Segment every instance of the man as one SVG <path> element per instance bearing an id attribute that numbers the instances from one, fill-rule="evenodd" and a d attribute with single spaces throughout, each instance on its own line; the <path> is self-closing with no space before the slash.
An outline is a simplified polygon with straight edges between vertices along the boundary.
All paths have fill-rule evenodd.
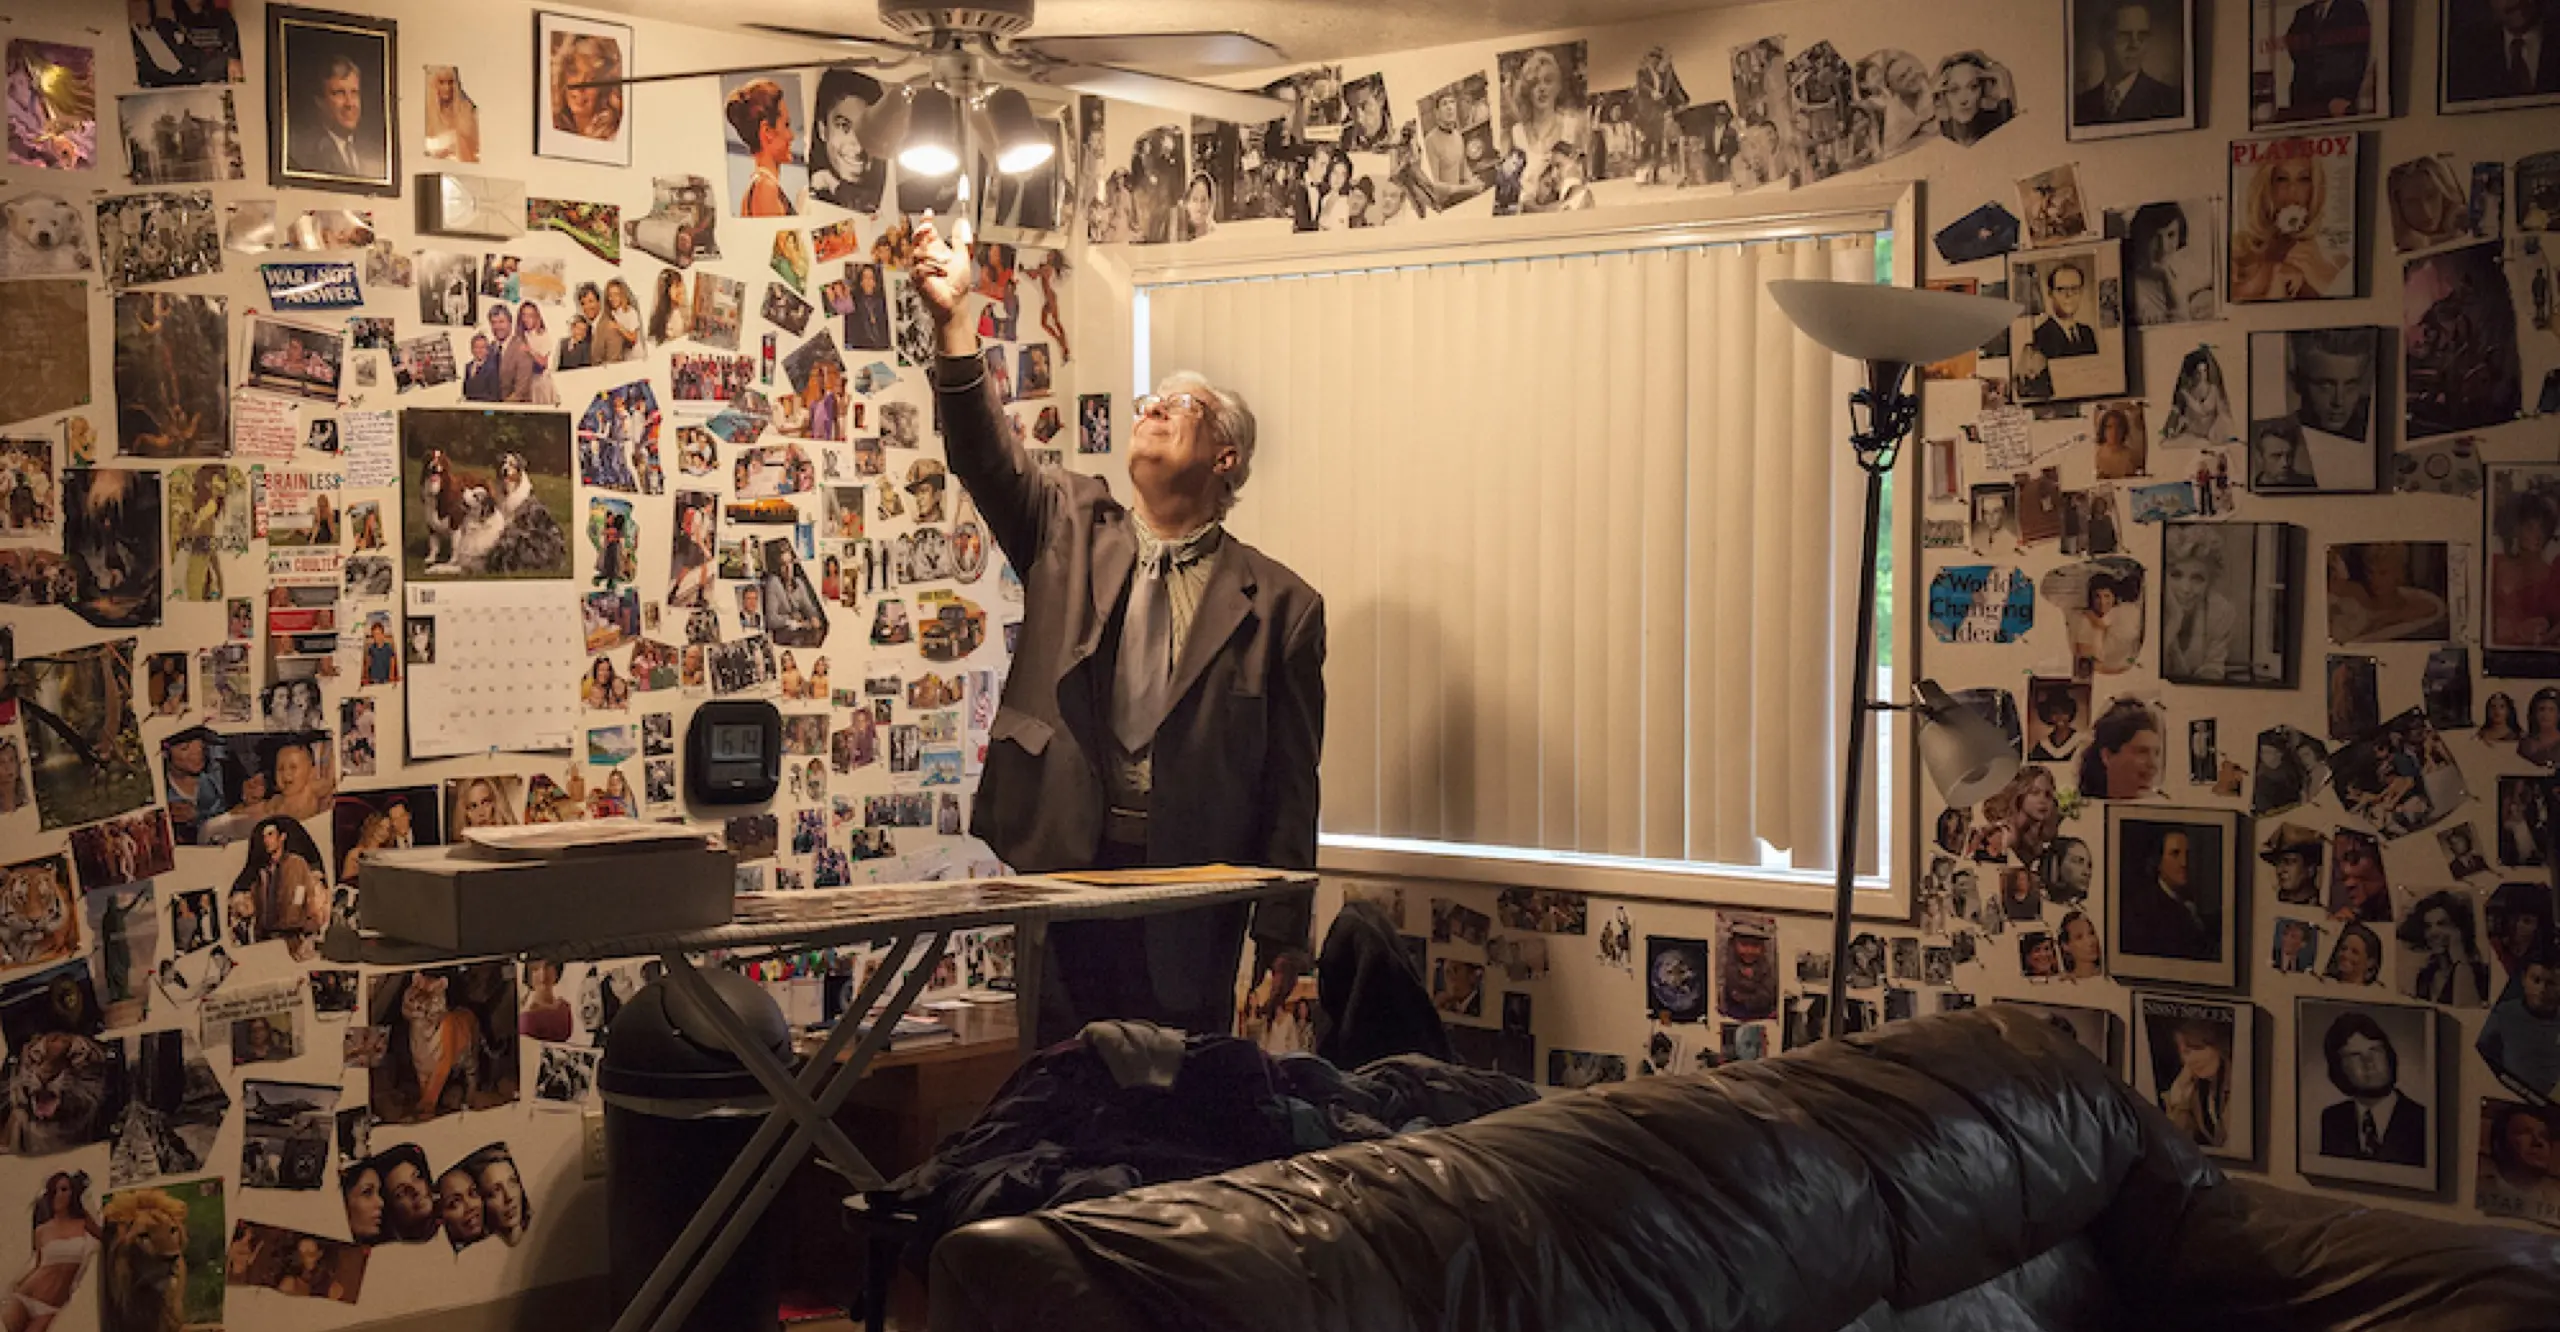
<path id="1" fill-rule="evenodd" d="M 394 797 L 385 810 L 390 829 L 389 847 L 393 849 L 407 849 L 415 846 L 415 832 L 412 812 L 405 797 Z"/>
<path id="2" fill-rule="evenodd" d="M 2096 355 L 2099 349 L 2096 330 L 2082 320 L 2081 312 L 2089 278 L 2080 265 L 2059 262 L 2047 270 L 2042 281 L 2046 297 L 2046 312 L 2035 328 L 2032 344 L 2047 360 Z"/>
<path id="3" fill-rule="evenodd" d="M 2366 0 L 2313 0 L 2295 11 L 2282 41 L 2293 67 L 2285 101 L 2278 111 L 2279 120 L 2315 120 L 2351 116 L 2363 108 L 2372 33 Z"/>
<path id="4" fill-rule="evenodd" d="M 173 839 L 177 844 L 195 844 L 205 823 L 228 810 L 231 803 L 221 768 L 212 763 L 211 747 L 220 743 L 219 736 L 207 727 L 193 726 L 164 741 L 165 797 L 171 818 Z"/>
<path id="5" fill-rule="evenodd" d="M 971 832 L 1018 871 L 1225 862 L 1303 869 L 1314 867 L 1326 640 L 1321 597 L 1283 565 L 1223 532 L 1222 521 L 1252 470 L 1255 420 L 1240 396 L 1184 374 L 1142 400 L 1127 452 L 1134 504 L 1124 506 L 1101 481 L 1034 463 L 987 388 L 974 319 L 962 315 L 972 281 L 965 226 L 956 245 L 942 240 L 929 217 L 914 236 L 913 287 L 932 317 L 941 354 L 934 376 L 949 462 L 1024 585 L 1024 620 L 970 821 Z M 1173 916 L 1052 926 L 1037 1028 L 1043 1043 L 1071 1035 L 1086 1018 L 1136 1016 L 1200 1032 L 1230 1028 L 1245 909 L 1220 906 Z M 1303 900 L 1256 921 L 1260 941 L 1304 947 Z"/>
<path id="6" fill-rule="evenodd" d="M 346 55 L 333 55 L 327 59 L 324 73 L 300 120 L 294 123 L 287 166 L 296 172 L 357 181 L 378 181 L 386 176 L 385 151 L 379 130 L 362 133 L 367 98 L 360 66 Z"/>
<path id="7" fill-rule="evenodd" d="M 1739 1022 L 1773 1017 L 1778 1010 L 1779 987 L 1770 926 L 1759 918 L 1741 917 L 1734 920 L 1718 961 L 1719 992 L 1718 1011 Z"/>
<path id="8" fill-rule="evenodd" d="M 2426 1108 L 2398 1092 L 2398 1056 L 2386 1031 L 2367 1013 L 2350 1010 L 2333 1020 L 2322 1042 L 2329 1080 L 2344 1098 L 2323 1110 L 2320 1121 L 2320 1155 L 2330 1158 L 2414 1167 L 2425 1164 L 2429 1131 Z"/>
<path id="9" fill-rule="evenodd" d="M 2556 971 L 2548 944 L 2522 958 L 2504 995 L 2490 1012 L 2477 1043 L 2478 1053 L 2503 1080 L 2541 1101 L 2560 1089 L 2560 971 Z"/>
<path id="10" fill-rule="evenodd" d="M 2418 902 L 2398 923 L 2397 938 L 2408 949 L 2425 957 L 2415 976 L 2403 977 L 2406 994 L 2431 1003 L 2477 1009 L 2487 1004 L 2489 968 L 2479 951 L 2471 898 L 2451 890 L 2437 890 Z"/>
<path id="11" fill-rule="evenodd" d="M 1422 135 L 1422 180 L 1434 204 L 1444 208 L 1482 191 L 1483 183 L 1470 159 L 1461 125 L 1462 109 L 1456 93 L 1441 96 L 1433 103 L 1431 123 Z"/>
<path id="12" fill-rule="evenodd" d="M 2351 477 L 2370 476 L 2376 466 L 2370 419 L 2374 366 L 2374 338 L 2365 329 L 2326 329 L 2287 333 L 2287 359 L 2297 408 L 2294 418 L 2300 429 L 2301 451 L 2293 469 L 2334 486 L 2347 485 Z"/>
<path id="13" fill-rule="evenodd" d="M 491 334 L 474 334 L 470 346 L 471 359 L 462 376 L 463 397 L 468 401 L 498 402 L 503 400 L 499 355 L 505 340 L 512 332 L 512 317 L 504 308 L 493 308 L 490 314 Z"/>
<path id="14" fill-rule="evenodd" d="M 2468 24 L 2457 19 L 2446 61 L 2447 100 L 2452 102 L 2485 101 L 2560 93 L 2560 49 L 2556 49 L 2548 18 L 2548 0 L 2477 0 L 2458 7 L 2477 17 Z"/>
<path id="15" fill-rule="evenodd" d="M 2104 30 L 2104 81 L 2079 93 L 2074 106 L 2073 122 L 2080 126 L 2126 124 L 2177 118 L 2186 110 L 2183 90 L 2157 79 L 2144 69 L 2156 25 L 2147 0 L 2125 0 L 2114 8 L 2109 26 Z"/>
<path id="16" fill-rule="evenodd" d="M 2218 904 L 2199 900 L 2195 890 L 2190 835 L 2174 828 L 2162 833 L 2151 874 L 2134 876 L 2123 888 L 2124 898 L 2120 908 L 2122 950 L 2146 956 L 2206 961 L 2220 959 L 2221 935 Z"/>
<path id="17" fill-rule="evenodd" d="M 2318 899 L 2318 879 L 2327 846 L 2326 841 L 2316 830 L 2287 821 L 2270 834 L 2259 857 L 2273 868 L 2278 901 L 2298 905 L 2315 903 Z"/>

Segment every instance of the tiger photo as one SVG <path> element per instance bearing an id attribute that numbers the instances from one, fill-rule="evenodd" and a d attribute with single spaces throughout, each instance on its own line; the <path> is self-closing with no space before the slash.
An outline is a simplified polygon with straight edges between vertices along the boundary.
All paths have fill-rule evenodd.
<path id="1" fill-rule="evenodd" d="M 70 957 L 78 951 L 77 914 L 72 902 L 67 860 L 59 854 L 0 867 L 0 966 L 16 968 Z"/>
<path id="2" fill-rule="evenodd" d="M 92 1037 L 66 1032 L 46 1032 L 30 1037 L 11 1058 L 7 1082 L 7 1119 L 0 1131 L 0 1145 L 16 1156 L 43 1156 L 70 1150 L 103 1140 L 112 1060 L 105 1046 Z"/>

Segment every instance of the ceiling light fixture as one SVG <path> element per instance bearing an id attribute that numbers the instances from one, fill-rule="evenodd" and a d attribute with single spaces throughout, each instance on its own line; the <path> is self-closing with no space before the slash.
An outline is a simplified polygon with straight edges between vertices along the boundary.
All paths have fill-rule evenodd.
<path id="1" fill-rule="evenodd" d="M 1052 159 L 1056 148 L 1042 131 L 1024 94 L 1014 88 L 998 87 L 987 94 L 984 105 L 991 123 L 999 170 L 1008 175 L 1019 175 L 1036 169 Z"/>
<path id="2" fill-rule="evenodd" d="M 903 169 L 931 177 L 948 176 L 959 168 L 961 159 L 959 105 L 950 93 L 939 87 L 927 85 L 909 89 L 906 123 L 897 159 Z"/>

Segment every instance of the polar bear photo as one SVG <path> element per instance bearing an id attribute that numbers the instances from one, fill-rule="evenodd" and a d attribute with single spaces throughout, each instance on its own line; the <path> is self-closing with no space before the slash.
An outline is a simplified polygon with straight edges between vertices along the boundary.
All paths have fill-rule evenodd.
<path id="1" fill-rule="evenodd" d="M 0 278 L 66 275 L 91 269 L 89 245 L 79 211 L 57 195 L 25 194 L 0 202 L 0 264 Z"/>

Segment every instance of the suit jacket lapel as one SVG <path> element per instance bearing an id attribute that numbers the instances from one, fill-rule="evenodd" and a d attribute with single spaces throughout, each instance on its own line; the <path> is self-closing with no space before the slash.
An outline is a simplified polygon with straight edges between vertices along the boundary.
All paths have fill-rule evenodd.
<path id="1" fill-rule="evenodd" d="M 1099 649 L 1101 636 L 1134 571 L 1137 540 L 1129 524 L 1133 521 L 1126 509 L 1113 508 L 1097 509 L 1090 570 L 1090 588 L 1092 595 L 1092 613 L 1072 644 L 1073 657 L 1068 666 L 1090 659 Z"/>
<path id="2" fill-rule="evenodd" d="M 1224 537 L 1173 679 L 1167 707 L 1179 706 L 1211 662 L 1251 612 L 1255 585 L 1243 550 L 1231 534 Z"/>

